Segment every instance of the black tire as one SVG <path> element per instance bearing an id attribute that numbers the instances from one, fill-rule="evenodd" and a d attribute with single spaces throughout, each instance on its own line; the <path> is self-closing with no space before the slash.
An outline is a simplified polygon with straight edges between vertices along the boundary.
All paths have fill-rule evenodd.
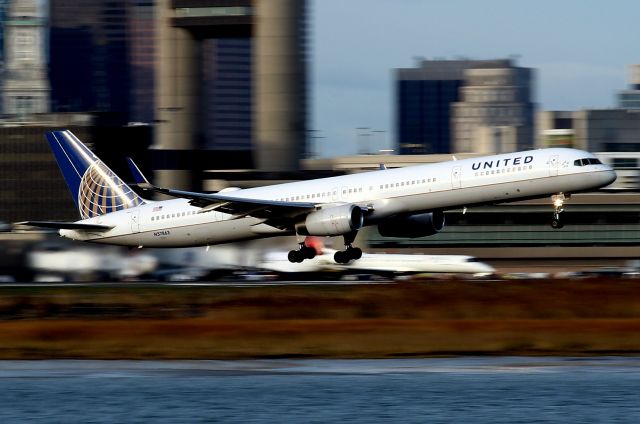
<path id="1" fill-rule="evenodd" d="M 304 258 L 309 259 L 313 259 L 316 255 L 316 251 L 314 248 L 305 246 L 306 247 L 303 247 L 302 251 Z"/>
<path id="2" fill-rule="evenodd" d="M 347 252 L 350 258 L 354 260 L 357 260 L 361 258 L 362 256 L 362 250 L 359 248 L 355 247 L 347 250 Z"/>
<path id="3" fill-rule="evenodd" d="M 294 263 L 298 263 L 302 262 L 302 255 L 296 250 L 291 250 L 288 254 L 288 258 L 289 262 Z"/>
<path id="4" fill-rule="evenodd" d="M 551 227 L 554 229 L 559 229 L 563 228 L 564 225 L 560 219 L 555 219 L 554 217 L 551 222 Z"/>
<path id="5" fill-rule="evenodd" d="M 334 255 L 334 259 L 336 263 L 343 264 L 345 264 L 349 262 L 349 258 L 345 251 L 337 251 Z"/>

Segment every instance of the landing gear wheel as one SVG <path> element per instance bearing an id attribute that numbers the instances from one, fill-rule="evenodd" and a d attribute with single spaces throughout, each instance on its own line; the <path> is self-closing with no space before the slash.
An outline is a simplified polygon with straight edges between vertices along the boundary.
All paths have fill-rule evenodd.
<path id="1" fill-rule="evenodd" d="M 349 256 L 346 251 L 337 251 L 334 255 L 334 259 L 336 263 L 343 264 L 347 264 L 350 260 Z"/>
<path id="2" fill-rule="evenodd" d="M 351 259 L 356 260 L 360 259 L 362 256 L 362 250 L 359 248 L 355 247 L 351 247 L 346 250 L 347 254 Z"/>
<path id="3" fill-rule="evenodd" d="M 553 218 L 551 222 L 551 227 L 554 229 L 559 229 L 563 228 L 564 225 L 562 221 L 558 218 Z"/>
<path id="4" fill-rule="evenodd" d="M 316 255 L 316 251 L 314 248 L 306 246 L 303 246 L 300 250 L 304 259 L 313 259 Z"/>
<path id="5" fill-rule="evenodd" d="M 304 257 L 300 250 L 291 250 L 288 254 L 288 258 L 289 262 L 294 263 L 301 263 L 304 259 Z"/>

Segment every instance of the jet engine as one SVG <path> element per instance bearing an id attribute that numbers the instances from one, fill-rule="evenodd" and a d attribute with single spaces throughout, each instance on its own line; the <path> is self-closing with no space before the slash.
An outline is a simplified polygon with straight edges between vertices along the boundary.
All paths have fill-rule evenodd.
<path id="1" fill-rule="evenodd" d="M 296 225 L 296 229 L 297 233 L 302 235 L 323 236 L 337 236 L 360 230 L 363 225 L 363 212 L 361 208 L 355 205 L 350 204 L 326 208 L 308 214 L 303 222 Z"/>
<path id="2" fill-rule="evenodd" d="M 384 221 L 378 225 L 379 234 L 385 237 L 402 237 L 413 238 L 433 235 L 443 230 L 445 225 L 444 213 L 441 211 L 436 211 L 432 212 L 410 215 L 397 216 Z"/>

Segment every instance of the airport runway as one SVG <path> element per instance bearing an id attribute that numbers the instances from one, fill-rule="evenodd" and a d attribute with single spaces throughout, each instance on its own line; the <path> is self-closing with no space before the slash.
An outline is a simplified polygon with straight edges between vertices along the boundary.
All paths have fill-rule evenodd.
<path id="1" fill-rule="evenodd" d="M 69 287 L 97 287 L 120 288 L 140 288 L 169 287 L 263 287 L 286 286 L 317 286 L 321 285 L 334 286 L 351 286 L 374 285 L 383 285 L 396 284 L 397 282 L 392 280 L 374 281 L 352 281 L 330 280 L 314 280 L 312 281 L 222 281 L 200 282 L 162 282 L 158 281 L 138 282 L 50 282 L 24 282 L 6 283 L 0 284 L 0 288 L 33 287 L 44 287 L 48 288 Z"/>

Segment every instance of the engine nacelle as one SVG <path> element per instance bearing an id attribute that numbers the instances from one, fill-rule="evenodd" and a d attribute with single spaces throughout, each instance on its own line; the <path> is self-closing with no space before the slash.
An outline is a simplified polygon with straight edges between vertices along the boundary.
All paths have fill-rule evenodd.
<path id="1" fill-rule="evenodd" d="M 445 225 L 445 219 L 443 211 L 434 211 L 434 212 L 410 215 L 395 217 L 382 222 L 378 226 L 379 233 L 384 237 L 400 237 L 413 238 L 433 235 L 443 230 Z"/>
<path id="2" fill-rule="evenodd" d="M 363 213 L 360 207 L 353 205 L 342 205 L 319 210 L 307 215 L 305 221 L 296 225 L 296 229 L 297 233 L 302 235 L 325 236 L 337 236 L 360 230 L 363 225 Z"/>

